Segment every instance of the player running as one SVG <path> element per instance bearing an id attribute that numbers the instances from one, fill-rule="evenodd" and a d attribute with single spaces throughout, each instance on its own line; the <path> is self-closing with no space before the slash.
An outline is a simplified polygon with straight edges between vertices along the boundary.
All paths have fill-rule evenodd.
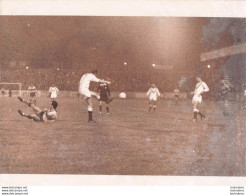
<path id="1" fill-rule="evenodd" d="M 26 114 L 20 110 L 18 110 L 18 113 L 22 116 L 26 117 L 26 118 L 34 120 L 36 122 L 54 122 L 57 118 L 57 113 L 56 109 L 58 105 L 59 104 L 55 101 L 52 101 L 48 109 L 43 109 L 43 110 L 38 107 L 32 103 L 20 97 L 18 97 L 19 100 L 27 105 L 32 108 L 35 113 L 36 114 Z"/>
<path id="2" fill-rule="evenodd" d="M 156 105 L 158 97 L 160 97 L 160 94 L 159 89 L 154 85 L 156 84 L 152 84 L 150 88 L 147 92 L 147 96 L 149 97 L 149 109 L 148 111 L 150 112 L 153 106 L 153 110 L 156 111 L 157 105 Z"/>
<path id="3" fill-rule="evenodd" d="M 32 83 L 28 88 L 27 92 L 28 90 L 28 94 L 30 98 L 30 102 L 36 105 L 37 88 L 36 90 L 36 88 Z"/>
<path id="4" fill-rule="evenodd" d="M 107 83 L 100 83 L 98 87 L 98 91 L 100 95 L 99 107 L 100 113 L 101 115 L 102 111 L 102 102 L 105 102 L 106 104 L 106 110 L 108 115 L 109 113 L 109 104 L 113 99 L 112 97 L 111 99 L 110 93 L 110 89 Z"/>
<path id="5" fill-rule="evenodd" d="M 59 92 L 59 89 L 56 87 L 55 86 L 53 83 L 52 85 L 49 89 L 49 94 L 50 92 L 49 96 L 53 102 L 54 100 L 55 102 L 55 98 L 56 99 Z"/>
<path id="6" fill-rule="evenodd" d="M 91 96 L 92 98 L 92 96 L 99 100 L 100 100 L 100 94 L 99 96 L 96 92 L 92 91 L 89 90 L 90 84 L 91 81 L 95 82 L 99 82 L 108 84 L 112 83 L 110 81 L 106 81 L 102 79 L 97 78 L 96 75 L 98 74 L 98 70 L 96 68 L 94 71 L 93 69 L 91 73 L 87 73 L 82 76 L 79 83 L 79 94 L 83 95 L 86 102 L 88 106 L 87 108 L 88 112 L 88 122 L 94 122 L 92 115 L 93 111 L 92 104 Z"/>
<path id="7" fill-rule="evenodd" d="M 193 112 L 194 116 L 193 121 L 197 121 L 197 114 L 199 114 L 201 118 L 201 120 L 203 120 L 207 117 L 205 115 L 201 113 L 202 112 L 198 110 L 197 107 L 200 102 L 201 105 L 202 100 L 202 96 L 200 96 L 204 93 L 209 91 L 209 89 L 206 83 L 202 81 L 201 77 L 197 76 L 196 79 L 198 83 L 196 85 L 195 90 L 190 94 L 194 94 L 192 101 L 193 108 Z"/>

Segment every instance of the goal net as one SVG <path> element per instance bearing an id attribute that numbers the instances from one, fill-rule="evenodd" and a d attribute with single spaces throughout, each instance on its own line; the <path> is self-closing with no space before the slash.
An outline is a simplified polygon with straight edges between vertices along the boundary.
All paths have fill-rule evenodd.
<path id="1" fill-rule="evenodd" d="M 12 97 L 21 96 L 21 83 L 0 83 L 0 97 Z"/>

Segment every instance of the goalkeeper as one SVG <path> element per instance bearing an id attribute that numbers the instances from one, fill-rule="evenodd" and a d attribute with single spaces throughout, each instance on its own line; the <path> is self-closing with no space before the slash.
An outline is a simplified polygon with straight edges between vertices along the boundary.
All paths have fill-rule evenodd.
<path id="1" fill-rule="evenodd" d="M 57 118 L 57 113 L 56 109 L 58 105 L 59 104 L 55 101 L 52 101 L 48 109 L 43 109 L 43 110 L 38 107 L 33 103 L 29 102 L 26 100 L 20 97 L 18 97 L 19 100 L 27 105 L 32 108 L 35 113 L 36 114 L 29 114 L 31 115 L 26 114 L 20 110 L 18 110 L 18 113 L 22 116 L 26 117 L 26 118 L 34 120 L 36 122 L 52 122 L 56 120 Z"/>

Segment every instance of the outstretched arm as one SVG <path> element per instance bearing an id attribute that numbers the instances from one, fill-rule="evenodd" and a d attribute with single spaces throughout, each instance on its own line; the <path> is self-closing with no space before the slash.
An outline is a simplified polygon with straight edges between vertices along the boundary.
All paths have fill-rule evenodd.
<path id="1" fill-rule="evenodd" d="M 99 82 L 108 84 L 112 84 L 111 83 L 110 81 L 107 81 L 103 79 L 99 79 Z"/>
<path id="2" fill-rule="evenodd" d="M 203 83 L 203 85 L 204 89 L 202 93 L 210 91 L 209 90 L 209 89 L 206 83 Z"/>

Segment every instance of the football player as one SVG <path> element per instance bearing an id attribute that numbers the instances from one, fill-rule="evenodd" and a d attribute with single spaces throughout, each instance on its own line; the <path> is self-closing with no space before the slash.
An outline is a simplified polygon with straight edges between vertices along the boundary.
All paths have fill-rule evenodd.
<path id="1" fill-rule="evenodd" d="M 220 99 L 222 100 L 223 104 L 223 114 L 224 116 L 228 115 L 228 100 L 230 88 L 229 85 L 228 86 L 224 80 L 221 81 L 220 92 Z"/>
<path id="2" fill-rule="evenodd" d="M 57 97 L 59 91 L 57 87 L 56 88 L 54 84 L 52 84 L 52 85 L 49 89 L 49 94 L 50 92 L 49 96 L 51 99 L 51 101 L 55 101 L 55 100 Z"/>
<path id="3" fill-rule="evenodd" d="M 179 95 L 179 93 L 180 92 L 177 86 L 174 90 L 174 97 L 175 105 L 179 104 L 178 103 Z"/>
<path id="4" fill-rule="evenodd" d="M 100 96 L 99 105 L 100 115 L 102 112 L 102 102 L 105 102 L 106 104 L 106 109 L 108 115 L 109 113 L 109 104 L 113 99 L 112 97 L 111 99 L 110 93 L 110 89 L 107 83 L 100 83 L 98 87 L 98 91 Z"/>
<path id="5" fill-rule="evenodd" d="M 30 98 L 30 102 L 36 105 L 36 101 L 37 89 L 36 88 L 32 83 L 28 88 L 27 92 L 28 90 L 28 94 Z"/>
<path id="6" fill-rule="evenodd" d="M 54 122 L 57 118 L 57 113 L 56 108 L 58 107 L 58 103 L 56 101 L 52 101 L 48 109 L 43 109 L 43 110 L 38 107 L 31 102 L 29 102 L 26 100 L 20 97 L 18 97 L 19 100 L 27 105 L 32 108 L 35 113 L 36 114 L 26 114 L 20 110 L 18 110 L 18 113 L 22 116 L 26 117 L 26 118 L 34 120 L 36 122 Z"/>
<path id="7" fill-rule="evenodd" d="M 100 100 L 100 95 L 93 91 L 90 91 L 89 89 L 91 80 L 93 82 L 99 82 L 109 84 L 112 82 L 101 79 L 97 78 L 96 75 L 98 74 L 98 70 L 96 68 L 94 71 L 93 69 L 91 73 L 87 73 L 82 76 L 79 83 L 79 94 L 81 94 L 84 98 L 88 106 L 87 108 L 88 112 L 88 122 L 94 122 L 92 115 L 93 112 L 92 103 L 91 97 L 95 97 L 98 100 Z"/>
<path id="8" fill-rule="evenodd" d="M 193 116 L 193 121 L 197 121 L 197 114 L 199 114 L 201 118 L 201 120 L 203 120 L 207 117 L 205 115 L 201 113 L 202 112 L 197 109 L 199 103 L 200 105 L 202 101 L 202 94 L 209 91 L 209 89 L 206 83 L 202 81 L 201 77 L 197 76 L 196 79 L 198 83 L 197 83 L 194 91 L 190 93 L 194 95 L 192 100 L 193 110 L 194 118 Z"/>
<path id="9" fill-rule="evenodd" d="M 157 105 L 156 106 L 157 100 L 160 95 L 159 89 L 154 85 L 156 84 L 152 84 L 149 90 L 148 90 L 146 95 L 149 97 L 149 109 L 148 111 L 150 112 L 153 106 L 153 110 L 156 111 Z"/>

